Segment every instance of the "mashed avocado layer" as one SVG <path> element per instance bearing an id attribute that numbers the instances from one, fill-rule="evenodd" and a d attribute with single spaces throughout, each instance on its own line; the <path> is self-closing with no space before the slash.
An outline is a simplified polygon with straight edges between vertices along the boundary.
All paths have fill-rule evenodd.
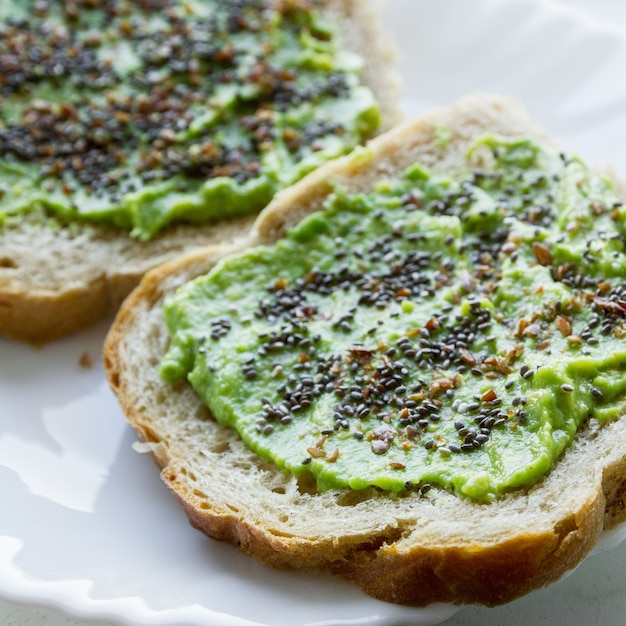
<path id="1" fill-rule="evenodd" d="M 470 151 L 491 158 L 491 165 L 452 176 L 433 175 L 417 164 L 396 180 L 382 180 L 367 193 L 351 195 L 337 188 L 322 211 L 307 217 L 273 246 L 255 248 L 224 259 L 212 272 L 183 286 L 166 303 L 166 317 L 172 344 L 162 363 L 162 375 L 169 381 L 186 377 L 219 422 L 237 429 L 247 446 L 294 474 L 313 473 L 320 489 L 377 487 L 396 492 L 439 485 L 471 498 L 488 502 L 506 490 L 531 486 L 541 480 L 587 420 L 604 422 L 618 418 L 626 410 L 626 261 L 624 234 L 626 214 L 609 182 L 592 175 L 580 161 L 523 139 L 505 140 L 486 135 Z"/>
<path id="2" fill-rule="evenodd" d="M 64 219 L 104 222 L 130 229 L 134 237 L 149 239 L 174 220 L 202 222 L 260 210 L 280 187 L 286 186 L 327 160 L 347 152 L 373 133 L 381 120 L 371 92 L 360 84 L 361 58 L 340 48 L 335 25 L 321 12 L 322 0 L 163 0 L 94 2 L 90 0 L 26 0 L 0 4 L 0 222 L 29 210 L 42 210 Z"/>

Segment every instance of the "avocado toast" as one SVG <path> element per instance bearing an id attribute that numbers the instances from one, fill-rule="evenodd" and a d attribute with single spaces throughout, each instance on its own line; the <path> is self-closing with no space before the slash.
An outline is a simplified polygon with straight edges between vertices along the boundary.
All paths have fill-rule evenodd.
<path id="1" fill-rule="evenodd" d="M 378 28 L 370 2 L 184 2 L 165 0 L 135 4 L 119 1 L 98 5 L 88 2 L 42 2 L 8 3 L 0 9 L 0 193 L 0 333 L 32 341 L 46 341 L 74 331 L 114 309 L 148 268 L 202 244 L 228 241 L 245 234 L 255 214 L 270 201 L 275 191 L 397 121 L 399 116 L 389 47 Z"/>
<path id="2" fill-rule="evenodd" d="M 162 476 L 197 528 L 274 566 L 329 571 L 355 582 L 375 598 L 418 607 L 437 601 L 500 605 L 559 578 L 588 554 L 601 532 L 624 520 L 623 392 L 624 360 L 621 352 L 622 214 L 619 185 L 590 173 L 578 159 L 562 153 L 515 101 L 477 94 L 372 140 L 367 147 L 324 167 L 278 195 L 256 221 L 248 240 L 190 255 L 150 273 L 124 305 L 108 337 L 104 357 L 107 376 L 131 425 L 162 469 Z M 251 258 L 269 268 L 249 306 L 246 299 L 256 280 Z M 199 321 L 187 312 L 202 306 L 203 298 L 218 305 Z M 518 472 L 515 452 L 518 443 L 527 470 Z M 364 232 L 381 229 L 373 240 Z"/>

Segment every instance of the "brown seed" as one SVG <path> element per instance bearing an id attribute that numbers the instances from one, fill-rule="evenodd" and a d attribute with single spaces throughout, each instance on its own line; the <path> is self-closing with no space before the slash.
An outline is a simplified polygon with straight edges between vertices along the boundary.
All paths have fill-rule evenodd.
<path id="1" fill-rule="evenodd" d="M 328 437 L 329 436 L 325 434 L 316 442 L 316 446 L 314 446 L 318 449 L 322 449 Z"/>
<path id="2" fill-rule="evenodd" d="M 436 318 L 432 317 L 426 322 L 425 326 L 428 331 L 431 332 L 438 330 L 440 328 L 440 324 L 438 320 Z"/>
<path id="3" fill-rule="evenodd" d="M 437 379 L 432 382 L 429 387 L 429 396 L 432 398 L 444 391 L 455 388 L 455 383 L 451 380 L 442 378 L 443 379 Z"/>
<path id="4" fill-rule="evenodd" d="M 326 457 L 326 453 L 324 450 L 314 447 L 308 447 L 307 451 L 311 457 L 318 458 Z"/>
<path id="5" fill-rule="evenodd" d="M 537 337 L 540 331 L 540 327 L 537 323 L 533 323 L 528 326 L 524 329 L 524 335 L 527 336 L 533 337 Z"/>
<path id="6" fill-rule="evenodd" d="M 566 318 L 562 316 L 557 316 L 555 319 L 555 324 L 557 328 L 561 333 L 565 337 L 571 335 L 572 329 L 572 325 L 570 321 Z"/>
<path id="7" fill-rule="evenodd" d="M 552 255 L 549 249 L 546 244 L 538 242 L 533 242 L 533 252 L 538 263 L 543 266 L 548 266 L 552 264 Z"/>
<path id="8" fill-rule="evenodd" d="M 504 361 L 505 365 L 508 365 L 514 362 L 523 353 L 524 349 L 523 344 L 516 344 L 513 348 L 509 349 L 505 354 Z"/>
<path id="9" fill-rule="evenodd" d="M 87 352 L 83 352 L 80 357 L 79 362 L 80 367 L 81 367 L 85 369 L 91 369 L 93 366 L 93 362 L 90 356 Z"/>
<path id="10" fill-rule="evenodd" d="M 326 462 L 331 463 L 332 463 L 336 462 L 339 457 L 339 449 L 335 448 L 332 453 L 327 456 L 326 458 Z"/>
<path id="11" fill-rule="evenodd" d="M 406 429 L 406 433 L 407 439 L 412 440 L 419 438 L 419 432 L 417 428 L 411 425 L 408 425 Z"/>
<path id="12" fill-rule="evenodd" d="M 509 255 L 516 251 L 517 250 L 517 246 L 514 242 L 508 241 L 503 245 L 501 249 L 502 253 Z"/>
<path id="13" fill-rule="evenodd" d="M 411 293 L 410 289 L 405 288 L 401 288 L 396 291 L 395 296 L 398 297 L 406 297 L 411 295 Z"/>
<path id="14" fill-rule="evenodd" d="M 489 390 L 482 394 L 480 398 L 482 402 L 491 402 L 497 399 L 497 395 L 493 389 L 493 388 L 489 389 Z"/>
<path id="15" fill-rule="evenodd" d="M 459 348 L 459 355 L 461 358 L 467 365 L 472 366 L 476 365 L 477 361 L 470 351 L 464 348 Z"/>
<path id="16" fill-rule="evenodd" d="M 520 337 L 521 336 L 528 325 L 528 321 L 523 318 L 518 321 L 515 335 L 516 337 Z"/>

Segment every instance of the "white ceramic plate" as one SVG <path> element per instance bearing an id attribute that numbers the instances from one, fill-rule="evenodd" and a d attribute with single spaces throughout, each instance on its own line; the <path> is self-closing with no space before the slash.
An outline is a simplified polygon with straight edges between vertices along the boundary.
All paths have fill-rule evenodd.
<path id="1" fill-rule="evenodd" d="M 191 528 L 179 507 L 163 486 L 152 462 L 130 449 L 134 438 L 104 381 L 98 357 L 107 324 L 101 326 L 39 350 L 0 339 L 0 596 L 10 600 L 54 606 L 80 617 L 105 619 L 128 625 L 176 624 L 194 626 L 301 626 L 437 624 L 457 610 L 446 604 L 419 611 L 374 601 L 352 586 L 331 577 L 273 571 L 240 554 L 235 548 L 209 540 Z M 537 0 L 390 0 L 384 16 L 400 51 L 407 113 L 412 116 L 477 89 L 514 95 L 523 101 L 533 116 L 568 148 L 593 161 L 611 162 L 620 175 L 626 178 L 626 86 L 626 36 L 616 29 L 584 18 L 584 14 Z M 623 539 L 623 531 L 603 536 L 601 547 L 611 547 Z M 82 354 L 91 357 L 93 368 L 80 366 Z"/>

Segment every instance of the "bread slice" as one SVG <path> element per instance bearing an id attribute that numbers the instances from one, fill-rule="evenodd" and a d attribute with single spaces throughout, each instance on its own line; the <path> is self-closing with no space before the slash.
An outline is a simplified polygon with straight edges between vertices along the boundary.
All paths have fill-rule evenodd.
<path id="1" fill-rule="evenodd" d="M 473 93 L 448 109 L 435 111 L 416 122 L 403 125 L 370 142 L 360 153 L 326 165 L 280 194 L 258 218 L 248 240 L 233 246 L 208 247 L 151 271 L 123 305 L 106 340 L 103 357 L 107 377 L 131 426 L 161 469 L 163 480 L 184 508 L 192 525 L 211 537 L 237 545 L 241 550 L 274 567 L 329 571 L 359 585 L 367 594 L 384 601 L 420 607 L 436 602 L 500 605 L 556 580 L 586 557 L 602 531 L 626 520 L 626 421 L 618 420 L 601 427 L 591 422 L 583 428 L 553 469 L 537 486 L 508 493 L 486 505 L 434 487 L 425 495 L 414 493 L 394 495 L 373 488 L 360 491 L 341 489 L 318 492 L 313 485 L 281 471 L 246 448 L 234 431 L 217 423 L 186 382 L 166 383 L 160 378 L 157 367 L 169 343 L 163 319 L 163 298 L 184 282 L 211 269 L 222 257 L 246 246 L 273 242 L 291 225 L 319 207 L 331 189 L 327 182 L 340 180 L 351 192 L 368 189 L 374 181 L 400 172 L 417 161 L 434 171 L 450 171 L 464 164 L 467 145 L 486 131 L 512 136 L 522 135 L 550 141 L 543 131 L 530 121 L 520 104 L 505 98 Z M 437 139 L 443 125 L 450 130 L 447 143 Z"/>
<path id="2" fill-rule="evenodd" d="M 0 333 L 16 339 L 38 342 L 49 341 L 73 332 L 116 310 L 120 303 L 147 270 L 182 253 L 205 245 L 231 241 L 246 234 L 255 216 L 232 218 L 200 225 L 179 224 L 167 228 L 153 240 L 146 242 L 138 241 L 123 230 L 93 224 L 65 223 L 58 219 L 31 215 L 17 221 L 13 218 L 0 227 Z M 392 67 L 394 53 L 392 45 L 379 26 L 379 3 L 374 0 L 326 0 L 326 10 L 339 16 L 341 46 L 362 56 L 366 62 L 362 77 L 363 83 L 373 91 L 380 105 L 383 121 L 380 131 L 388 129 L 402 118 L 398 103 L 399 81 Z"/>

